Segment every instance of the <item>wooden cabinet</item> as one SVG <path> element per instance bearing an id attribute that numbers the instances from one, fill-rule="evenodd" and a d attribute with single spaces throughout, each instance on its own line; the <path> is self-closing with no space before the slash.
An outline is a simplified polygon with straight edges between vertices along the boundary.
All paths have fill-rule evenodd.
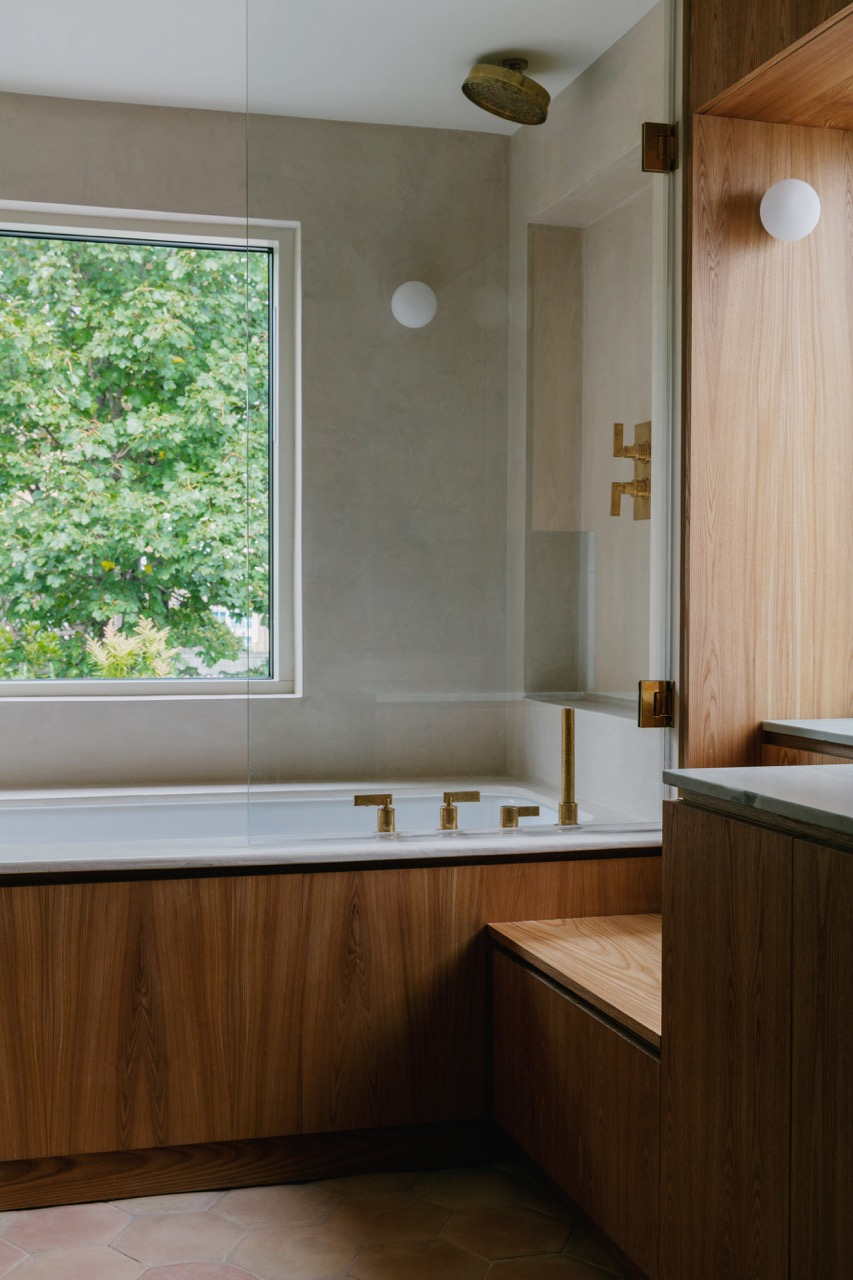
<path id="1" fill-rule="evenodd" d="M 483 926 L 491 918 L 658 909 L 661 857 L 644 851 L 640 856 L 465 866 L 441 866 L 82 883 L 4 884 L 0 892 L 0 1162 L 136 1150 L 482 1117 L 486 1114 L 485 949 Z"/>
<path id="2" fill-rule="evenodd" d="M 670 801 L 665 808 L 663 932 L 662 1139 L 661 1272 L 664 1280 L 781 1280 L 853 1274 L 849 1197 L 853 1165 L 850 919 L 853 905 L 853 850 L 826 849 L 782 831 Z"/>
<path id="3" fill-rule="evenodd" d="M 850 1211 L 850 1196 L 853 1183 L 853 901 L 853 850 L 838 851 L 795 839 L 793 854 L 793 1017 L 791 1171 L 791 1276 L 837 1277 L 853 1274 L 853 1216 Z"/>
<path id="4" fill-rule="evenodd" d="M 657 910 L 659 858 L 643 856 L 554 862 L 334 872 L 305 878 L 305 956 L 310 982 L 306 987 L 303 1026 L 302 1121 L 305 1132 L 457 1120 L 483 1116 L 487 1113 L 486 947 L 482 928 L 489 921 Z"/>
<path id="5" fill-rule="evenodd" d="M 500 949 L 493 952 L 493 1103 L 495 1119 L 647 1276 L 657 1276 L 658 1220 L 660 1062 L 656 1049 L 579 999 L 566 986 Z M 498 927 L 491 931 L 498 944 L 506 931 Z M 659 1020 L 660 994 L 656 999 Z"/>
<path id="6" fill-rule="evenodd" d="M 294 1132 L 298 1126 L 302 981 L 300 875 L 2 887 L 0 900 L 0 1161 L 144 1148 Z"/>

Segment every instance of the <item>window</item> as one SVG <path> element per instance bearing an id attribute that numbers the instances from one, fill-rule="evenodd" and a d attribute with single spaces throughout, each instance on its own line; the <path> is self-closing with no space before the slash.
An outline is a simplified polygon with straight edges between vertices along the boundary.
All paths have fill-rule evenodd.
<path id="1" fill-rule="evenodd" d="M 7 225 L 0 236 L 0 564 L 0 681 L 11 687 L 116 690 L 116 680 L 157 691 L 230 686 L 249 677 L 285 692 L 294 689 L 295 395 L 289 395 L 279 416 L 276 391 L 281 362 L 288 384 L 295 388 L 294 230 L 282 227 L 264 240 L 180 233 L 21 226 Z"/>

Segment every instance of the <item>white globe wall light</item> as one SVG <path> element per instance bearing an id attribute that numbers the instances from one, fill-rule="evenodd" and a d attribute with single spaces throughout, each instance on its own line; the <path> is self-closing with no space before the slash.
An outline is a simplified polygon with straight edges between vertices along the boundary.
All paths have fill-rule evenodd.
<path id="1" fill-rule="evenodd" d="M 425 283 L 413 280 L 401 284 L 395 291 L 391 300 L 391 309 L 396 320 L 402 325 L 409 328 L 420 328 L 429 324 L 436 314 L 437 308 L 437 298 L 433 290 Z"/>
<path id="2" fill-rule="evenodd" d="M 820 218 L 821 209 L 820 198 L 814 188 L 800 179 L 791 178 L 777 182 L 768 189 L 762 199 L 760 207 L 761 222 L 769 234 L 777 239 L 789 242 L 799 240 L 809 235 L 816 227 Z"/>

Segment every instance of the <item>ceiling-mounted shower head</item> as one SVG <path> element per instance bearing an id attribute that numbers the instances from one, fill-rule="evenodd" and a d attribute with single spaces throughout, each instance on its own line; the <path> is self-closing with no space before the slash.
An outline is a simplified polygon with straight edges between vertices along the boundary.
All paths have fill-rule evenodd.
<path id="1" fill-rule="evenodd" d="M 528 65 L 527 59 L 512 56 L 503 60 L 501 65 L 478 63 L 473 66 L 462 86 L 462 92 L 473 102 L 485 110 L 502 118 L 520 124 L 531 125 L 542 124 L 546 119 L 551 96 L 543 87 L 523 74 Z"/>

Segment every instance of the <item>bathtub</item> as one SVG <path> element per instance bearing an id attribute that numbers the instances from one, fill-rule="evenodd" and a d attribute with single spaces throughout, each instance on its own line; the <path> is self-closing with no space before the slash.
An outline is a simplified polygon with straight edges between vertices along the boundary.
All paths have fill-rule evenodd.
<path id="1" fill-rule="evenodd" d="M 556 827 L 557 797 L 522 784 L 470 781 L 432 784 L 373 783 L 102 789 L 5 793 L 0 800 L 0 872 L 197 867 L 472 858 L 649 846 L 660 845 L 659 825 L 633 823 L 604 809 L 595 811 L 581 804 L 577 829 Z M 354 794 L 392 792 L 398 831 L 389 835 L 376 834 L 376 809 L 354 807 Z M 439 831 L 439 813 L 444 788 L 481 791 L 481 802 L 458 805 L 458 832 Z M 518 830 L 500 830 L 500 808 L 504 805 L 540 805 L 539 817 L 521 818 Z"/>

